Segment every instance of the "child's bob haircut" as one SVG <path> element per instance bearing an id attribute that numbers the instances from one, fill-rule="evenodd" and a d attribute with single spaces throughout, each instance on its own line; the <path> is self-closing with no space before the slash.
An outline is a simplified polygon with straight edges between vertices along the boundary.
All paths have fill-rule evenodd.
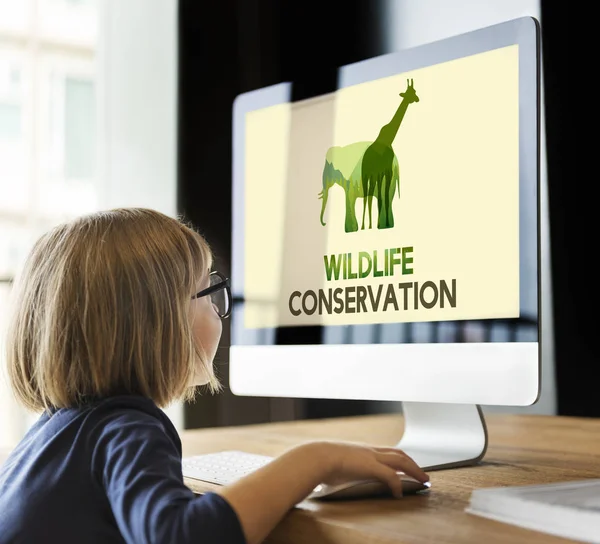
<path id="1" fill-rule="evenodd" d="M 150 209 L 130 208 L 105 211 L 81 217 L 52 229 L 37 241 L 27 259 L 13 290 L 14 306 L 8 327 L 7 350 L 8 373 L 16 396 L 29 409 L 36 411 L 76 406 L 86 400 L 117 394 L 144 395 L 163 408 L 175 400 L 188 400 L 195 394 L 192 385 L 196 365 L 199 360 L 213 392 L 219 388 L 211 363 L 193 340 L 188 311 L 199 282 L 206 277 L 213 262 L 210 248 L 200 235 L 182 221 Z"/>

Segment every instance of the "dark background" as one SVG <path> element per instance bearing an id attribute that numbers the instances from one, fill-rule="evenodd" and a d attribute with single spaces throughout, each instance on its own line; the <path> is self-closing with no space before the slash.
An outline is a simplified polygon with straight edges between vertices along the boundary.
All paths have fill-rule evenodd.
<path id="1" fill-rule="evenodd" d="M 543 88 L 546 123 L 545 128 L 549 198 L 553 309 L 558 411 L 560 415 L 600 417 L 600 351 L 598 331 L 598 284 L 596 268 L 599 226 L 595 188 L 591 178 L 594 167 L 591 163 L 594 156 L 593 139 L 586 137 L 586 133 L 573 130 L 572 119 L 577 119 L 583 128 L 594 116 L 589 106 L 593 101 L 595 62 L 597 47 L 593 42 L 597 34 L 595 18 L 578 9 L 576 5 L 544 0 L 541 5 L 542 66 L 544 78 Z M 577 99 L 572 102 L 565 98 L 576 88 Z M 576 68 L 582 70 L 580 78 L 570 76 Z"/>
<path id="2" fill-rule="evenodd" d="M 232 102 L 240 93 L 285 81 L 293 81 L 293 99 L 306 98 L 335 90 L 337 66 L 387 53 L 383 28 L 386 4 L 377 0 L 349 1 L 328 1 L 222 0 L 213 3 L 179 0 L 178 170 L 178 210 L 194 223 L 211 244 L 216 255 L 215 267 L 230 274 L 232 122 Z M 588 318 L 597 282 L 591 276 L 591 256 L 595 243 L 590 230 L 594 201 L 573 188 L 580 183 L 576 176 L 577 168 L 569 151 L 573 138 L 566 125 L 571 103 L 581 100 L 581 85 L 573 95 L 574 83 L 570 78 L 573 62 L 569 54 L 569 36 L 575 25 L 575 11 L 562 3 L 546 0 L 541 5 L 542 64 L 546 122 L 545 130 L 549 195 L 555 353 L 559 413 L 565 415 L 600 416 L 598 380 L 594 380 L 599 349 L 595 339 L 595 321 Z M 227 351 L 229 332 L 225 326 L 221 351 L 217 359 L 217 369 L 227 390 L 215 397 L 205 395 L 187 410 L 186 425 L 190 427 L 239 424 L 283 419 L 328 417 L 367 413 L 367 403 L 357 401 L 260 399 L 235 397 L 227 389 Z M 307 329 L 305 341 L 318 332 Z M 585 288 L 584 278 L 590 278 Z"/>

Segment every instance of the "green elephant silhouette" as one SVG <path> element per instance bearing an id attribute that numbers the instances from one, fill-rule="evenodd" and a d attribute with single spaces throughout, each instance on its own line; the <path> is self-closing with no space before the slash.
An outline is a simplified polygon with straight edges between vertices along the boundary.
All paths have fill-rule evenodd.
<path id="1" fill-rule="evenodd" d="M 362 198 L 365 207 L 362 172 L 363 157 L 366 150 L 374 143 L 367 141 L 353 143 L 346 146 L 337 146 L 329 148 L 322 177 L 323 189 L 318 195 L 322 202 L 320 218 L 322 226 L 326 225 L 324 219 L 328 198 L 329 189 L 334 185 L 341 186 L 345 194 L 345 232 L 354 232 L 358 230 L 358 223 L 355 210 L 357 198 Z M 396 183 L 388 185 L 390 202 L 394 197 L 396 189 Z M 398 177 L 398 163 L 396 159 L 395 166 L 396 180 Z"/>
<path id="2" fill-rule="evenodd" d="M 378 229 L 385 229 L 394 227 L 392 203 L 397 189 L 400 197 L 399 172 L 399 164 L 392 145 L 409 104 L 419 102 L 412 79 L 407 81 L 407 89 L 400 94 L 402 100 L 391 121 L 382 127 L 375 142 L 359 142 L 340 147 L 332 147 L 327 151 L 323 177 L 323 189 L 318 195 L 322 202 L 320 218 L 321 224 L 325 225 L 324 218 L 329 188 L 336 183 L 344 189 L 346 198 L 345 232 L 354 232 L 359 230 L 355 212 L 355 203 L 358 198 L 363 198 L 363 212 L 361 229 L 365 228 L 366 213 L 368 208 L 369 223 L 368 228 L 372 229 L 372 202 L 374 195 L 377 199 L 378 213 Z"/>

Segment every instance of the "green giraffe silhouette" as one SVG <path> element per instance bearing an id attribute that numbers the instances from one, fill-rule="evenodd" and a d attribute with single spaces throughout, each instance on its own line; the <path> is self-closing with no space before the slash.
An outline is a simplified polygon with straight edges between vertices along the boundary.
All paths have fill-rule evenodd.
<path id="1" fill-rule="evenodd" d="M 392 204 L 397 185 L 399 195 L 399 170 L 397 166 L 397 159 L 392 146 L 394 140 L 409 104 L 419 101 L 412 80 L 407 80 L 407 90 L 399 95 L 403 98 L 391 121 L 382 127 L 377 138 L 366 150 L 362 158 L 362 190 L 364 206 L 363 210 L 362 229 L 365 229 L 365 213 L 368 206 L 369 218 L 369 228 L 372 228 L 372 201 L 374 194 L 377 198 L 378 214 L 378 229 L 384 229 L 394 227 Z"/>
<path id="2" fill-rule="evenodd" d="M 329 189 L 334 185 L 338 185 L 344 189 L 345 197 L 345 232 L 354 232 L 358 230 L 358 224 L 355 211 L 355 206 L 357 198 L 364 198 L 362 179 L 362 159 L 366 150 L 371 146 L 373 142 L 367 141 L 354 143 L 346 146 L 333 146 L 327 152 L 326 159 L 322 177 L 323 189 L 318 195 L 322 202 L 320 218 L 321 224 L 325 226 L 324 218 L 328 197 Z M 394 158 L 394 171 L 398 173 L 398 163 Z"/>

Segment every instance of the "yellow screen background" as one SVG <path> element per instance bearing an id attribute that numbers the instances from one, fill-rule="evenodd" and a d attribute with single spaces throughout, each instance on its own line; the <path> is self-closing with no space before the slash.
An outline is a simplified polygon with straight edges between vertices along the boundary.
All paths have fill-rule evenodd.
<path id="1" fill-rule="evenodd" d="M 338 90 L 330 95 L 291 104 L 283 104 L 248 112 L 245 121 L 245 254 L 244 267 L 245 327 L 253 328 L 295 325 L 380 323 L 517 317 L 519 313 L 519 162 L 518 45 L 514 45 Z M 322 177 L 328 148 L 363 141 L 374 141 L 383 125 L 391 120 L 402 99 L 398 93 L 406 91 L 407 79 L 411 79 L 420 102 L 409 104 L 392 146 L 399 162 L 400 192 L 393 200 L 394 228 L 377 230 L 377 201 L 373 199 L 373 229 L 347 233 L 344 229 L 345 192 L 338 184 L 330 188 L 324 226 L 320 224 Z M 291 292 L 383 283 L 441 281 L 456 279 L 457 307 L 392 311 L 292 316 L 287 305 Z M 379 250 L 413 246 L 413 275 L 401 275 L 399 266 L 394 277 L 326 281 L 323 255 Z M 359 230 L 362 222 L 363 198 L 355 204 Z"/>

